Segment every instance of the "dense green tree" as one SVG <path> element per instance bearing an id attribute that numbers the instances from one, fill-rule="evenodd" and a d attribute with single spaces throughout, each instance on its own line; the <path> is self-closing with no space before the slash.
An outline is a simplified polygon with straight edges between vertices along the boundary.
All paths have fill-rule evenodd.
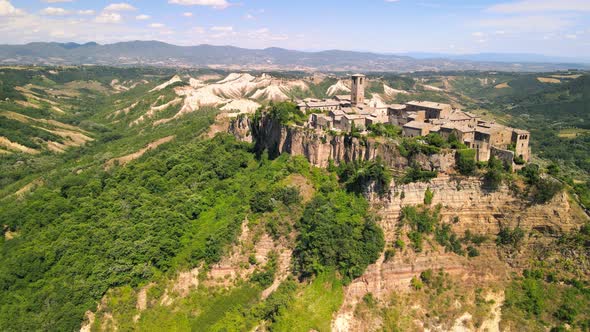
<path id="1" fill-rule="evenodd" d="M 377 225 L 372 217 L 368 212 L 368 205 L 365 198 L 339 191 L 326 194 L 320 194 L 315 196 L 305 209 L 303 216 L 297 224 L 299 234 L 294 254 L 296 271 L 303 277 L 309 277 L 329 268 L 336 268 L 344 276 L 344 280 L 348 282 L 362 274 L 366 267 L 377 259 L 384 246 L 383 232 Z"/>

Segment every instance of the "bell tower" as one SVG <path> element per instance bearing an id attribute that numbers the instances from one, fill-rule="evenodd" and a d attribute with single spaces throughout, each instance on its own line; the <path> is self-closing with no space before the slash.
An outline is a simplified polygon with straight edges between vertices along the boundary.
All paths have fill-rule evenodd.
<path id="1" fill-rule="evenodd" d="M 352 81 L 351 94 L 351 103 L 354 107 L 355 106 L 359 104 L 364 104 L 365 101 L 364 96 L 364 87 L 366 78 L 365 75 L 360 74 L 356 74 L 351 76 Z"/>

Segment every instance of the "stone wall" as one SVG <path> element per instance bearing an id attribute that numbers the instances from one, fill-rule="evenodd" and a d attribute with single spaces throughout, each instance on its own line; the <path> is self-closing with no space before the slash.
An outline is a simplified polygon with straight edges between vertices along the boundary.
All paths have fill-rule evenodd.
<path id="1" fill-rule="evenodd" d="M 514 154 L 514 152 L 509 150 L 502 149 L 492 146 L 490 150 L 490 155 L 500 160 L 502 160 L 505 166 L 513 166 Z"/>

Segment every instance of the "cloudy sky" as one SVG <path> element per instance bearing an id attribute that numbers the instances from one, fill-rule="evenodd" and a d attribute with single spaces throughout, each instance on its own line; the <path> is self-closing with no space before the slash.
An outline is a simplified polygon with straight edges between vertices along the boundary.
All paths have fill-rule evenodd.
<path id="1" fill-rule="evenodd" d="M 258 48 L 275 46 L 303 50 L 343 49 L 382 52 L 413 52 L 468 53 L 489 52 L 534 53 L 574 57 L 590 57 L 590 0 L 508 0 L 502 1 L 480 0 L 316 0 L 127 0 L 123 2 L 95 0 L 0 0 L 0 44 L 18 44 L 36 41 L 64 41 L 108 43 L 131 40 L 157 40 L 183 45 L 211 44 Z"/>

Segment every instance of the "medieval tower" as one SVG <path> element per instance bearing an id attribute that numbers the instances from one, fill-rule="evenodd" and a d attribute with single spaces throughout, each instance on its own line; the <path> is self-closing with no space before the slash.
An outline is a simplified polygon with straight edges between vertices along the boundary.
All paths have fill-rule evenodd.
<path id="1" fill-rule="evenodd" d="M 361 74 L 354 74 L 356 75 L 352 75 L 351 100 L 352 105 L 364 104 L 364 92 L 365 76 Z"/>

